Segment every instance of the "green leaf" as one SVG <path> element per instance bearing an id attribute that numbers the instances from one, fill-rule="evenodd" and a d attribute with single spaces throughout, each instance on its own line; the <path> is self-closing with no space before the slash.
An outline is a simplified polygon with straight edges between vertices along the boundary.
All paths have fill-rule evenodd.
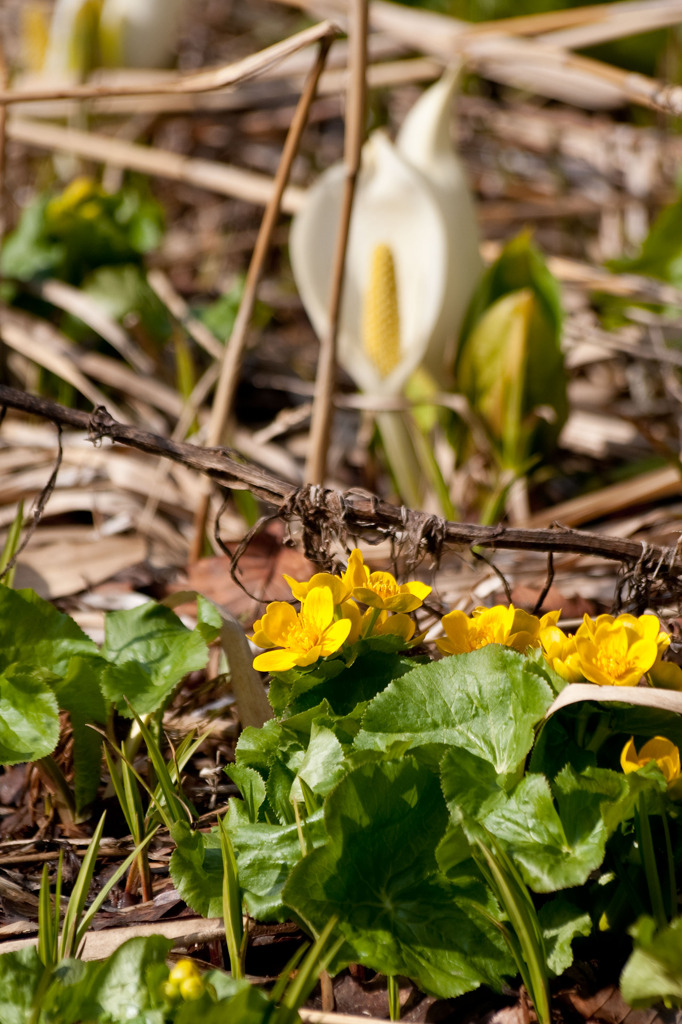
<path id="1" fill-rule="evenodd" d="M 19 760 L 34 760 L 53 750 L 58 738 L 56 707 L 69 711 L 74 737 L 75 783 L 76 802 L 79 811 L 94 798 L 100 777 L 100 738 L 85 726 L 87 722 L 103 724 L 107 716 L 107 707 L 99 688 L 99 682 L 106 665 L 96 645 L 68 615 L 62 613 L 30 590 L 15 591 L 0 586 L 0 672 L 4 671 L 4 699 L 7 703 L 0 727 L 0 742 L 5 744 L 5 764 Z M 37 745 L 32 748 L 26 741 L 32 734 Z M 28 757 L 18 756 L 23 752 L 30 752 Z M 9 707 L 14 702 L 14 713 Z"/>
<path id="2" fill-rule="evenodd" d="M 232 800 L 226 824 L 237 861 L 239 882 L 249 913 L 258 920 L 286 920 L 288 913 L 282 902 L 281 891 L 292 867 L 302 856 L 296 824 L 282 826 L 263 823 L 246 823 L 234 810 L 235 803 L 239 806 L 241 802 Z M 219 833 L 215 828 L 207 833 L 191 831 L 188 826 L 179 824 L 171 831 L 177 846 L 171 857 L 170 870 L 173 881 L 180 895 L 196 913 L 209 917 L 222 915 L 222 862 Z M 319 845 L 326 838 L 321 811 L 305 820 L 304 827 L 312 845 Z"/>
<path id="3" fill-rule="evenodd" d="M 507 793 L 505 786 L 506 776 L 498 774 L 490 762 L 460 747 L 452 747 L 446 751 L 441 764 L 441 783 L 444 797 L 454 823 L 458 823 L 465 817 L 482 819 L 496 807 L 506 803 Z"/>
<path id="4" fill-rule="evenodd" d="M 446 747 L 461 747 L 491 764 L 498 775 L 516 779 L 533 742 L 534 728 L 542 719 L 553 698 L 549 685 L 517 652 L 499 645 L 489 645 L 470 653 L 446 657 L 416 668 L 392 683 L 369 706 L 356 741 L 356 748 L 388 751 L 398 741 L 408 750 L 431 746 L 441 751 Z"/>
<path id="5" fill-rule="evenodd" d="M 139 716 L 150 713 L 161 707 L 184 676 L 205 666 L 208 659 L 208 649 L 199 632 L 188 630 L 171 610 L 153 601 L 133 609 L 108 613 L 105 623 L 105 643 L 101 652 L 110 664 L 103 677 L 102 685 L 104 693 L 117 707 L 122 714 L 129 717 L 131 713 L 125 702 L 126 697 Z"/>
<path id="6" fill-rule="evenodd" d="M 639 254 L 631 258 L 622 258 L 610 261 L 607 265 L 617 273 L 633 273 L 654 277 L 677 286 L 682 286 L 682 198 L 678 197 L 674 202 L 661 211 L 651 227 L 649 233 L 642 244 Z"/>
<path id="7" fill-rule="evenodd" d="M 291 791 L 291 798 L 303 803 L 303 795 L 300 783 L 301 779 L 307 784 L 311 791 L 323 797 L 329 793 L 347 770 L 342 746 L 331 730 L 313 723 L 309 743 L 297 772 Z"/>
<path id="8" fill-rule="evenodd" d="M 134 317 L 138 324 L 138 330 L 142 329 L 158 344 L 170 338 L 172 330 L 168 312 L 148 283 L 143 268 L 134 263 L 124 263 L 116 266 L 103 265 L 93 270 L 84 277 L 80 286 L 82 291 L 90 297 L 110 318 L 122 322 L 129 317 Z"/>
<path id="9" fill-rule="evenodd" d="M 31 1017 L 31 1011 L 41 978 L 45 970 L 34 945 L 20 950 L 0 955 L 0 990 L 2 997 L 0 1004 L 0 1024 L 25 1024 Z"/>
<path id="10" fill-rule="evenodd" d="M 570 967 L 573 962 L 572 941 L 579 936 L 589 936 L 592 930 L 592 923 L 590 914 L 580 909 L 563 896 L 549 900 L 541 906 L 538 914 L 547 954 L 547 966 L 557 977 Z"/>
<path id="11" fill-rule="evenodd" d="M 501 975 L 515 971 L 497 933 L 466 906 L 469 899 L 487 900 L 482 882 L 448 883 L 439 872 L 433 852 L 447 825 L 447 812 L 436 776 L 409 756 L 399 761 L 367 763 L 348 774 L 328 796 L 325 806 L 325 825 L 330 838 L 324 846 L 311 852 L 295 867 L 284 891 L 284 900 L 313 930 L 320 931 L 332 915 L 338 917 L 338 929 L 347 941 L 346 956 L 388 975 L 403 974 L 413 979 L 423 991 L 440 996 L 455 996 L 485 983 L 498 987 Z"/>
<path id="12" fill-rule="evenodd" d="M 678 916 L 666 927 L 657 932 L 654 919 L 641 916 L 630 931 L 635 941 L 634 949 L 623 969 L 620 980 L 621 993 L 628 1004 L 634 1008 L 649 1008 L 662 1001 L 668 1006 L 682 1007 L 682 917 Z"/>
<path id="13" fill-rule="evenodd" d="M 587 790 L 583 795 L 581 820 L 576 820 L 572 813 L 563 820 L 556 808 L 548 781 L 544 776 L 529 774 L 524 777 L 503 806 L 495 808 L 484 820 L 485 828 L 501 842 L 531 889 L 537 892 L 548 892 L 584 883 L 592 871 L 602 863 L 608 831 L 601 814 L 601 796 L 593 797 Z"/>
<path id="14" fill-rule="evenodd" d="M 130 938 L 101 964 L 90 984 L 89 997 L 83 1011 L 83 1019 L 109 1019 L 116 1021 L 136 1020 L 156 1004 L 156 995 L 150 992 L 150 978 L 159 978 L 158 966 L 163 965 L 173 945 L 172 941 L 160 935 Z"/>
<path id="15" fill-rule="evenodd" d="M 248 911 L 255 919 L 282 921 L 289 919 L 289 911 L 283 900 L 282 890 L 293 868 L 300 860 L 302 855 L 297 824 L 282 826 L 259 823 L 240 825 L 229 830 L 237 860 L 240 884 Z M 302 824 L 307 842 L 314 847 L 321 845 L 327 838 L 322 811 L 319 810 L 307 817 Z"/>
<path id="16" fill-rule="evenodd" d="M 252 823 L 259 820 L 259 811 L 265 799 L 265 784 L 262 777 L 255 769 L 242 765 L 233 764 L 226 766 L 225 771 L 229 778 L 238 786 L 248 810 L 249 819 Z"/>
<path id="17" fill-rule="evenodd" d="M 77 656 L 71 659 L 65 676 L 53 684 L 60 708 L 68 711 L 73 734 L 74 790 L 76 806 L 79 813 L 95 799 L 101 778 L 102 737 L 88 725 L 104 725 L 107 719 L 108 707 L 98 684 L 100 677 L 106 669 L 106 662 L 101 658 Z"/>
<path id="18" fill-rule="evenodd" d="M 71 658 L 77 655 L 95 655 L 99 654 L 97 646 L 68 615 L 60 612 L 52 605 L 30 590 L 13 590 L 0 585 L 0 670 L 12 664 L 20 664 L 24 670 L 30 670 L 38 678 L 50 681 L 65 676 Z"/>
<path id="19" fill-rule="evenodd" d="M 51 689 L 28 671 L 12 666 L 0 675 L 0 763 L 7 765 L 36 760 L 51 753 L 56 746 L 59 738 L 59 715 L 57 701 Z"/>
<path id="20" fill-rule="evenodd" d="M 546 454 L 552 450 L 568 412 L 565 375 L 561 345 L 562 310 L 558 286 L 526 231 L 506 245 L 498 259 L 483 276 L 469 308 L 459 344 L 456 368 L 457 385 L 486 426 L 503 465 L 520 471 L 534 454 Z"/>
<path id="21" fill-rule="evenodd" d="M 64 244 L 45 238 L 45 210 L 50 197 L 42 195 L 34 199 L 24 210 L 17 226 L 4 241 L 0 254 L 0 270 L 3 276 L 13 277 L 25 281 L 41 276 L 52 276 L 64 261 L 65 249 Z"/>
<path id="22" fill-rule="evenodd" d="M 268 693 L 268 698 L 272 707 L 276 714 L 283 714 L 289 705 L 308 691 L 319 688 L 325 683 L 344 672 L 345 664 L 339 657 L 330 659 L 321 659 L 314 665 L 308 668 L 295 668 L 285 672 L 273 674 Z M 313 702 L 318 703 L 325 695 L 316 691 Z"/>
<path id="23" fill-rule="evenodd" d="M 384 689 L 390 681 L 403 675 L 415 667 L 415 659 L 399 654 L 405 643 L 399 638 L 387 635 L 361 640 L 343 652 L 345 656 L 332 659 L 323 659 L 310 669 L 297 669 L 273 676 L 268 697 L 276 713 L 286 713 L 287 718 L 304 712 L 326 700 L 335 714 L 343 716 L 352 713 L 358 703 L 369 700 Z"/>
<path id="24" fill-rule="evenodd" d="M 214 642 L 220 636 L 223 620 L 219 611 L 214 603 L 200 594 L 197 594 L 197 612 L 198 618 L 197 629 L 207 644 Z"/>

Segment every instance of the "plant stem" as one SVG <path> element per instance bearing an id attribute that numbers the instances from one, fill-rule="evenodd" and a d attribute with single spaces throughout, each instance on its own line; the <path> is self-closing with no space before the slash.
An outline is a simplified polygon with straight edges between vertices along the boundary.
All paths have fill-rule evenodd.
<path id="1" fill-rule="evenodd" d="M 648 811 L 646 804 L 646 794 L 639 793 L 635 815 L 635 820 L 639 844 L 641 861 L 645 876 L 650 897 L 652 912 L 658 930 L 666 926 L 667 920 L 653 842 Z"/>
<path id="2" fill-rule="evenodd" d="M 388 1004 L 390 1020 L 395 1021 L 400 1020 L 401 1014 L 399 986 L 396 977 L 390 974 L 387 978 Z"/>

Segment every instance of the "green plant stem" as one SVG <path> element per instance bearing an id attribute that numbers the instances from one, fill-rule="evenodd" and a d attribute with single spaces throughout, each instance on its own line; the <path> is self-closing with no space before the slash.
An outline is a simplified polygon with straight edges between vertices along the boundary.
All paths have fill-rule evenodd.
<path id="1" fill-rule="evenodd" d="M 223 871 L 222 904 L 225 932 L 231 971 L 233 977 L 238 980 L 244 976 L 244 958 L 246 947 L 244 940 L 242 894 L 238 878 L 237 862 L 224 819 L 218 818 L 219 825 Z"/>
<path id="2" fill-rule="evenodd" d="M 403 413 L 389 411 L 376 413 L 376 422 L 389 468 L 402 501 L 410 508 L 417 509 L 421 507 L 424 478 L 424 471 L 417 454 L 410 429 Z"/>
<path id="3" fill-rule="evenodd" d="M 507 941 L 529 995 L 533 1003 L 540 1024 L 551 1024 L 550 994 L 547 976 L 546 957 L 542 933 L 535 908 L 527 888 L 513 863 L 498 842 L 490 835 L 490 847 L 480 839 L 476 839 L 475 859 L 490 887 L 502 906 L 510 924 L 514 942 L 504 925 L 498 924 Z"/>
<path id="4" fill-rule="evenodd" d="M 603 744 L 609 737 L 613 735 L 613 730 L 611 726 L 607 715 L 601 715 L 598 721 L 594 732 L 587 743 L 585 749 L 592 752 L 597 753 Z"/>
<path id="5" fill-rule="evenodd" d="M 674 857 L 667 814 L 664 810 L 661 816 L 663 829 L 666 855 L 667 879 L 667 916 L 670 921 L 676 913 L 677 903 L 677 887 Z"/>
<path id="6" fill-rule="evenodd" d="M 401 1014 L 399 986 L 395 975 L 388 975 L 387 980 L 388 1001 L 389 1015 L 390 1019 L 394 1021 L 400 1020 Z"/>
<path id="7" fill-rule="evenodd" d="M 659 929 L 664 928 L 667 923 L 665 908 L 656 859 L 645 793 L 641 793 L 638 798 L 635 816 L 635 820 L 639 845 L 641 861 L 647 883 L 653 916 Z"/>

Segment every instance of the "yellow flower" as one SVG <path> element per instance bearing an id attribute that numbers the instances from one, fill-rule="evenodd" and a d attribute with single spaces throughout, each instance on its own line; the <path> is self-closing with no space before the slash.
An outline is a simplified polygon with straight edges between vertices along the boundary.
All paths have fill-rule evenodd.
<path id="1" fill-rule="evenodd" d="M 540 618 L 517 608 L 514 612 L 514 617 L 511 629 L 511 634 L 507 643 L 521 653 L 525 653 L 530 647 L 540 647 L 540 634 L 543 629 L 555 626 L 561 614 L 560 610 L 548 612 Z"/>
<path id="2" fill-rule="evenodd" d="M 549 627 L 555 624 L 561 613 L 557 611 L 549 612 L 541 619 L 511 605 L 507 607 L 498 604 L 492 608 L 478 607 L 468 617 L 464 612 L 456 610 L 445 615 L 441 621 L 447 637 L 435 641 L 442 654 L 457 654 L 472 651 L 491 643 L 495 643 L 512 647 L 523 654 L 528 648 L 539 645 L 540 632 L 545 626 Z"/>
<path id="3" fill-rule="evenodd" d="M 199 998 L 203 994 L 205 987 L 199 968 L 193 960 L 186 958 L 178 961 L 169 973 L 168 980 L 162 985 L 162 991 L 166 998 L 173 1002 L 181 998 L 185 1001 L 192 1001 Z"/>
<path id="4" fill-rule="evenodd" d="M 541 629 L 539 637 L 545 658 L 552 668 L 564 679 L 569 682 L 575 682 L 585 680 L 583 674 L 574 636 L 567 636 L 556 624 L 551 626 Z"/>
<path id="5" fill-rule="evenodd" d="M 322 586 L 331 589 L 335 605 L 340 605 L 349 598 L 354 588 L 365 584 L 369 576 L 369 571 L 365 565 L 361 551 L 356 548 L 350 553 L 347 569 L 339 577 L 329 573 L 315 573 L 309 581 L 299 582 L 286 574 L 282 574 L 291 589 L 293 595 L 297 600 L 302 601 L 312 589 Z"/>
<path id="6" fill-rule="evenodd" d="M 254 658 L 254 666 L 257 670 L 281 672 L 297 666 L 304 667 L 312 664 L 320 658 L 335 653 L 342 645 L 351 631 L 352 621 L 345 617 L 334 622 L 334 601 L 332 592 L 328 587 L 317 586 L 303 600 L 301 610 L 299 614 L 286 602 L 273 602 L 267 606 L 265 615 L 254 626 L 253 642 L 260 646 L 284 649 L 280 650 L 268 650 Z"/>
<path id="7" fill-rule="evenodd" d="M 363 616 L 355 601 L 349 599 L 343 602 L 337 609 L 336 613 L 339 618 L 350 621 L 351 626 L 347 641 L 350 644 L 355 642 L 359 639 L 363 632 Z"/>
<path id="8" fill-rule="evenodd" d="M 470 617 L 460 610 L 455 610 L 442 617 L 442 624 L 446 637 L 435 641 L 442 654 L 458 654 L 472 651 L 492 643 L 507 645 L 510 637 L 516 611 L 513 606 L 506 607 L 499 605 L 492 608 L 476 608 Z"/>
<path id="9" fill-rule="evenodd" d="M 353 598 L 375 609 L 397 612 L 410 612 L 420 607 L 432 588 L 424 583 L 417 581 L 399 584 L 391 574 L 386 572 L 372 572 L 363 584 L 353 587 Z"/>
<path id="10" fill-rule="evenodd" d="M 632 686 L 637 685 L 641 679 L 652 667 L 656 661 L 659 649 L 660 623 L 654 615 L 643 615 L 638 618 L 631 615 L 622 615 L 615 618 L 609 615 L 601 615 L 594 621 L 586 615 L 574 638 L 583 675 L 589 681 L 599 685 L 611 685 Z M 664 647 L 666 633 L 660 642 Z"/>
<path id="11" fill-rule="evenodd" d="M 680 777 L 681 773 L 680 754 L 679 750 L 671 741 L 664 737 L 657 736 L 645 743 L 638 754 L 635 747 L 634 738 L 630 739 L 623 749 L 620 760 L 623 771 L 627 773 L 639 770 L 651 761 L 655 761 L 665 778 L 668 786 L 671 787 Z"/>
<path id="12" fill-rule="evenodd" d="M 664 689 L 682 691 L 682 669 L 677 663 L 670 661 L 663 661 L 659 648 L 659 654 L 654 664 L 648 673 L 652 686 Z"/>
<path id="13" fill-rule="evenodd" d="M 369 608 L 362 617 L 363 624 L 361 630 L 362 636 L 393 635 L 401 637 L 406 644 L 412 641 L 416 629 L 415 622 L 405 613 L 392 614 L 384 610 L 379 612 L 378 616 L 372 621 L 375 616 L 374 608 Z M 421 642 L 425 634 L 420 634 L 414 639 L 414 643 Z"/>

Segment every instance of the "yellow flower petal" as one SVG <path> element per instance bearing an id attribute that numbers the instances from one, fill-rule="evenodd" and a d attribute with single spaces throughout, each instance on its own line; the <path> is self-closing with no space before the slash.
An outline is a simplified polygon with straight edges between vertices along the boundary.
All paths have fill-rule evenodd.
<path id="1" fill-rule="evenodd" d="M 633 737 L 628 741 L 621 754 L 621 766 L 625 773 L 639 770 L 651 761 L 655 761 L 664 776 L 669 788 L 681 777 L 680 751 L 671 741 L 664 737 L 656 736 L 645 743 L 638 753 L 635 748 Z"/>

